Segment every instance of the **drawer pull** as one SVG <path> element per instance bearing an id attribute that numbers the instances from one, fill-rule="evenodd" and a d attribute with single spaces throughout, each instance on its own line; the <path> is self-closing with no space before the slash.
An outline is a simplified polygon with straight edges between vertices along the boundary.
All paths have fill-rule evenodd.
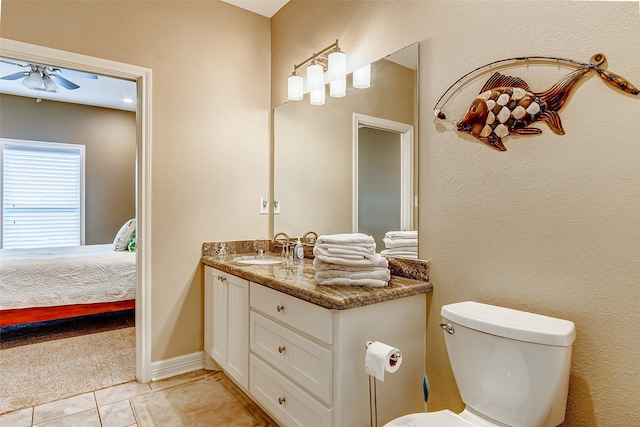
<path id="1" fill-rule="evenodd" d="M 217 278 L 219 280 L 223 282 L 226 281 L 226 277 L 218 275 Z"/>
<path id="2" fill-rule="evenodd" d="M 285 308 L 284 305 L 277 305 L 276 310 L 278 311 L 276 312 L 280 312 L 284 311 Z"/>
<path id="3" fill-rule="evenodd" d="M 285 403 L 286 402 L 286 398 L 284 397 L 279 397 L 278 399 L 278 403 L 281 405 Z"/>
<path id="4" fill-rule="evenodd" d="M 286 349 L 286 347 L 284 346 L 278 346 L 278 351 L 279 353 L 283 353 Z"/>

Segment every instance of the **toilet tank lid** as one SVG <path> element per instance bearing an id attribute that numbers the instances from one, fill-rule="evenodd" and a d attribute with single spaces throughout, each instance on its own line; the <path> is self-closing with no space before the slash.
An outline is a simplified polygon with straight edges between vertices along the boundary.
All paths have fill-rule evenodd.
<path id="1" fill-rule="evenodd" d="M 571 346 L 575 338 L 575 324 L 570 321 L 522 311 L 470 301 L 444 305 L 440 311 L 443 318 L 468 328 L 494 335 L 521 341 L 554 346 Z"/>

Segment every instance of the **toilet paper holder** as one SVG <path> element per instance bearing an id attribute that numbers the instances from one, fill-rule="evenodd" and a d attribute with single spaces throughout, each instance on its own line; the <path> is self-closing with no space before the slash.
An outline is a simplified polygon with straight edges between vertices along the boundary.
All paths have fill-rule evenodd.
<path id="1" fill-rule="evenodd" d="M 396 352 L 390 356 L 390 359 L 392 366 L 396 364 L 401 356 L 401 353 L 398 351 Z M 367 341 L 365 344 L 365 349 L 369 349 L 367 348 L 374 342 L 372 341 Z"/>
<path id="2" fill-rule="evenodd" d="M 370 414 L 370 427 L 377 427 L 377 398 L 376 381 L 375 376 L 369 375 L 369 392 Z M 401 356 L 400 352 L 398 351 L 390 355 L 390 363 L 393 367 L 397 363 Z M 365 344 L 365 350 L 369 348 L 373 341 L 367 341 Z"/>

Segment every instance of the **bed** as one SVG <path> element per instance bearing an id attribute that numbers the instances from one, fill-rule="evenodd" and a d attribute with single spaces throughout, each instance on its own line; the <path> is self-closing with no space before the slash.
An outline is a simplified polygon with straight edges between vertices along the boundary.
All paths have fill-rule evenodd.
<path id="1" fill-rule="evenodd" d="M 136 292 L 136 252 L 124 251 L 115 251 L 112 244 L 73 247 L 38 249 L 0 249 L 0 326 L 5 326 L 65 318 L 134 308 Z"/>

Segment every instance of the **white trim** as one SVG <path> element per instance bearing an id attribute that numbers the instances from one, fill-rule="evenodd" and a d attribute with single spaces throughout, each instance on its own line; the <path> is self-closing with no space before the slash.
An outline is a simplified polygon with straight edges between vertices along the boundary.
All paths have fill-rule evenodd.
<path id="1" fill-rule="evenodd" d="M 204 351 L 200 351 L 189 354 L 154 362 L 151 365 L 151 380 L 155 381 L 206 368 L 205 366 L 206 355 Z"/>
<path id="2" fill-rule="evenodd" d="M 400 225 L 402 230 L 414 230 L 413 214 L 414 210 L 414 127 L 411 125 L 357 113 L 353 113 L 352 146 L 352 160 L 353 164 L 352 179 L 352 232 L 358 232 L 358 131 L 359 127 L 363 126 L 395 132 L 399 133 L 401 137 L 401 223 Z"/>
<path id="3" fill-rule="evenodd" d="M 136 376 L 139 382 L 148 382 L 151 378 L 151 285 L 151 223 L 150 219 L 151 197 L 151 69 L 55 49 L 30 44 L 4 38 L 0 38 L 0 56 L 78 70 L 91 73 L 136 81 L 138 90 L 137 129 L 137 171 L 136 194 L 137 204 L 136 208 L 137 226 L 137 285 L 136 308 Z"/>

